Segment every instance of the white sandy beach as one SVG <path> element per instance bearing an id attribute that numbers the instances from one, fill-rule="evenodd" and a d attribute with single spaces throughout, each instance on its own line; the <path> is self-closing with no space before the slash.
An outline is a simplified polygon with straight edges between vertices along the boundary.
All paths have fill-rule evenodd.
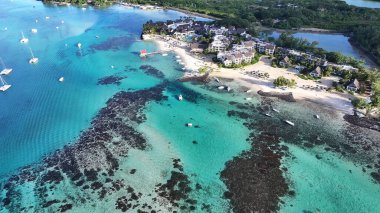
<path id="1" fill-rule="evenodd" d="M 200 68 L 205 66 L 213 70 L 210 76 L 232 79 L 240 85 L 250 89 L 251 91 L 256 92 L 260 90 L 267 92 L 273 91 L 280 92 L 292 92 L 295 99 L 309 101 L 313 103 L 317 103 L 327 107 L 333 108 L 342 112 L 352 114 L 353 108 L 350 100 L 353 96 L 349 94 L 325 91 L 325 90 L 308 89 L 301 87 L 304 85 L 315 87 L 316 86 L 331 87 L 334 80 L 338 79 L 334 77 L 323 78 L 320 83 L 310 80 L 305 80 L 298 77 L 296 71 L 293 69 L 275 68 L 271 66 L 270 59 L 266 57 L 262 57 L 258 63 L 237 69 L 218 68 L 217 64 L 211 62 L 210 58 L 206 57 L 202 59 L 189 51 L 187 47 L 176 40 L 167 41 L 158 36 L 146 36 L 144 40 L 151 40 L 157 43 L 160 51 L 174 51 L 181 59 L 188 71 L 192 76 Z M 295 79 L 297 83 L 297 88 L 289 88 L 285 90 L 279 89 L 273 87 L 273 80 L 280 76 L 283 76 L 289 79 Z M 265 80 L 261 78 L 256 77 L 246 74 L 245 72 L 256 71 L 269 74 L 269 78 Z"/>

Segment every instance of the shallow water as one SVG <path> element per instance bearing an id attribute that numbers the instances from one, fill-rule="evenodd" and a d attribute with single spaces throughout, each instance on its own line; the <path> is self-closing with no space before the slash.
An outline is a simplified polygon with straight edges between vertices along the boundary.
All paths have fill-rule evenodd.
<path id="1" fill-rule="evenodd" d="M 351 5 L 359 7 L 374 8 L 380 8 L 380 2 L 375 1 L 359 0 L 343 0 L 349 5 Z"/>
<path id="2" fill-rule="evenodd" d="M 158 210 L 171 211 L 178 208 L 160 195 L 159 186 L 171 179 L 174 170 L 187 177 L 181 182 L 193 189 L 186 195 L 188 199 L 175 202 L 189 209 L 191 205 L 198 212 L 206 212 L 209 205 L 212 212 L 227 212 L 231 211 L 230 200 L 223 198 L 227 187 L 220 178 L 220 172 L 224 170 L 225 164 L 252 146 L 246 141 L 250 133 L 260 133 L 257 129 L 248 129 L 244 124 L 246 120 L 227 115 L 230 110 L 242 110 L 232 103 L 249 103 L 247 110 L 253 105 L 260 106 L 262 99 L 255 94 L 244 94 L 242 89 L 233 82 L 225 82 L 233 88 L 233 92 L 217 91 L 215 82 L 205 85 L 176 82 L 177 78 L 183 74 L 173 53 L 167 56 L 155 55 L 143 60 L 137 54 L 142 49 L 157 50 L 153 42 L 143 42 L 139 39 L 143 23 L 151 19 L 156 20 L 176 19 L 184 14 L 172 11 L 146 11 L 115 6 L 100 10 L 90 8 L 84 11 L 74 7 L 46 7 L 36 1 L 0 2 L 4 16 L 0 15 L 0 29 L 7 25 L 8 31 L 0 32 L 0 48 L 7 50 L 7 55 L 1 55 L 7 66 L 13 68 L 14 72 L 5 78 L 13 87 L 0 95 L 0 147 L 0 189 L 0 212 L 41 211 L 59 211 L 64 203 L 72 204 L 73 212 L 102 212 L 114 210 L 117 205 L 116 201 L 129 193 L 131 188 L 138 194 L 139 209 L 145 203 Z M 354 210 L 358 212 L 373 212 L 378 206 L 373 200 L 380 195 L 380 187 L 360 168 L 369 163 L 365 160 L 358 160 L 354 154 L 341 158 L 338 152 L 322 151 L 325 145 L 308 148 L 302 145 L 304 140 L 310 140 L 310 133 L 313 129 L 324 138 L 335 138 L 337 143 L 349 141 L 344 133 L 347 127 L 340 119 L 319 108 L 313 108 L 296 103 L 289 103 L 273 100 L 273 105 L 282 112 L 270 120 L 254 110 L 249 111 L 252 120 L 276 126 L 268 132 L 275 135 L 287 133 L 297 135 L 294 140 L 284 137 L 291 157 L 283 157 L 283 166 L 289 170 L 283 174 L 288 181 L 291 189 L 295 191 L 295 197 L 284 196 L 280 199 L 288 202 L 280 206 L 282 212 L 314 211 L 318 208 L 324 211 Z M 126 124 L 135 131 L 141 133 L 146 141 L 146 148 L 140 148 L 127 144 L 127 155 L 118 155 L 119 149 L 110 150 L 117 157 L 118 167 L 111 175 L 106 169 L 109 164 L 101 159 L 102 148 L 76 147 L 84 136 L 81 132 L 91 131 L 97 120 L 93 119 L 118 91 L 141 92 L 161 84 L 165 85 L 162 94 L 166 97 L 159 101 L 147 100 L 138 113 L 145 118 L 141 124 L 126 116 Z M 63 161 L 68 160 L 58 154 L 66 151 L 75 153 L 79 168 L 94 167 L 99 169 L 96 176 L 97 180 L 107 192 L 105 198 L 100 191 L 88 189 L 89 186 L 96 188 L 95 182 L 83 177 L 79 181 L 70 176 L 60 164 L 50 166 L 41 158 Z M 56 171 L 64 177 L 55 184 L 45 181 L 47 171 Z M 99 85 L 98 80 L 108 76 L 121 77 L 120 84 Z M 40 61 L 37 65 L 28 65 L 29 45 Z M 30 40 L 29 44 L 23 45 L 18 42 L 21 29 Z M 92 156 L 97 163 L 85 163 L 80 157 L 84 149 L 84 156 Z M 297 129 L 284 125 L 282 118 L 296 122 Z M 120 142 L 119 136 L 114 136 L 109 143 L 104 142 L 104 147 L 112 147 L 112 142 Z M 18 175 L 23 181 L 9 180 L 10 175 Z M 6 206 L 1 200 L 9 196 L 11 204 Z M 28 33 L 33 26 L 39 29 L 37 34 Z M 369 131 L 370 141 L 379 135 Z M 314 112 L 320 114 L 321 120 L 313 119 Z M 184 95 L 184 101 L 177 101 L 178 94 Z M 184 204 L 190 199 L 197 200 L 195 204 Z M 59 83 L 57 79 L 63 75 L 66 81 Z M 126 186 L 117 189 L 118 180 Z M 315 156 L 316 151 L 324 160 L 318 160 Z M 34 180 L 26 180 L 29 171 Z M 367 156 L 374 156 L 377 152 L 367 152 Z M 174 164 L 174 159 L 180 159 L 179 166 Z M 82 49 L 75 47 L 78 42 L 82 43 Z M 193 123 L 193 128 L 186 127 L 186 123 Z M 246 96 L 253 97 L 250 101 L 243 100 Z M 327 190 L 337 184 L 336 190 Z M 141 65 L 148 65 L 149 72 Z M 44 16 L 51 16 L 47 21 Z"/>

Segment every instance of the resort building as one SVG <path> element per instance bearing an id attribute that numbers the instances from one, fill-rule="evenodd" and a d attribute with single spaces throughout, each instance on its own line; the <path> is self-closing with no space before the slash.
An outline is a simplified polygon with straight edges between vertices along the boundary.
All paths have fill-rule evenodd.
<path id="1" fill-rule="evenodd" d="M 310 75 L 316 78 L 318 78 L 322 76 L 322 70 L 319 66 L 317 67 L 312 71 L 309 73 Z"/>
<path id="2" fill-rule="evenodd" d="M 290 60 L 288 56 L 285 56 L 279 63 L 280 66 L 283 67 L 289 67 L 291 65 Z"/>
<path id="3" fill-rule="evenodd" d="M 275 51 L 275 45 L 268 43 L 260 43 L 258 44 L 257 45 L 257 49 L 259 53 L 270 55 L 273 55 Z"/>
<path id="4" fill-rule="evenodd" d="M 346 86 L 346 88 L 347 90 L 356 92 L 360 87 L 360 84 L 358 80 L 357 79 L 353 79 L 355 80 L 351 81 L 351 83 Z"/>
<path id="5" fill-rule="evenodd" d="M 215 36 L 214 37 L 214 41 L 210 43 L 209 48 L 210 51 L 213 52 L 218 52 L 225 51 L 229 45 L 229 41 L 226 36 L 222 35 L 217 35 Z"/>

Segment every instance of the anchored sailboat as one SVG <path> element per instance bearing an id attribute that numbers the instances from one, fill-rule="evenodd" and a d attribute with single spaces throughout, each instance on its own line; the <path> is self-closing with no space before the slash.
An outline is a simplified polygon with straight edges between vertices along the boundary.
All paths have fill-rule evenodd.
<path id="1" fill-rule="evenodd" d="M 0 86 L 0 91 L 5 91 L 11 87 L 11 85 L 9 85 L 0 75 L 0 81 L 2 86 Z"/>
<path id="2" fill-rule="evenodd" d="M 20 39 L 20 43 L 28 43 L 29 39 L 25 37 L 22 31 L 21 30 L 22 38 Z"/>
<path id="3" fill-rule="evenodd" d="M 8 68 L 7 69 L 2 59 L 1 57 L 0 60 L 0 61 L 3 67 L 3 69 L 0 73 L 0 75 L 7 75 L 11 73 L 12 71 L 12 69 Z"/>
<path id="4" fill-rule="evenodd" d="M 37 64 L 39 59 L 36 57 L 34 55 L 31 48 L 29 48 L 31 53 L 32 57 L 29 61 L 30 64 Z"/>

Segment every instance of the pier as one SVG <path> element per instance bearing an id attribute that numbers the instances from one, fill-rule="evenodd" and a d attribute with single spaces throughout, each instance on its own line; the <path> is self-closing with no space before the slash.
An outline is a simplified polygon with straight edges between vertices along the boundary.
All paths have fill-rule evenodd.
<path id="1" fill-rule="evenodd" d="M 148 52 L 145 50 L 141 50 L 140 53 L 140 57 L 146 57 L 150 55 L 158 54 L 162 54 L 170 52 L 171 51 L 162 51 Z"/>

